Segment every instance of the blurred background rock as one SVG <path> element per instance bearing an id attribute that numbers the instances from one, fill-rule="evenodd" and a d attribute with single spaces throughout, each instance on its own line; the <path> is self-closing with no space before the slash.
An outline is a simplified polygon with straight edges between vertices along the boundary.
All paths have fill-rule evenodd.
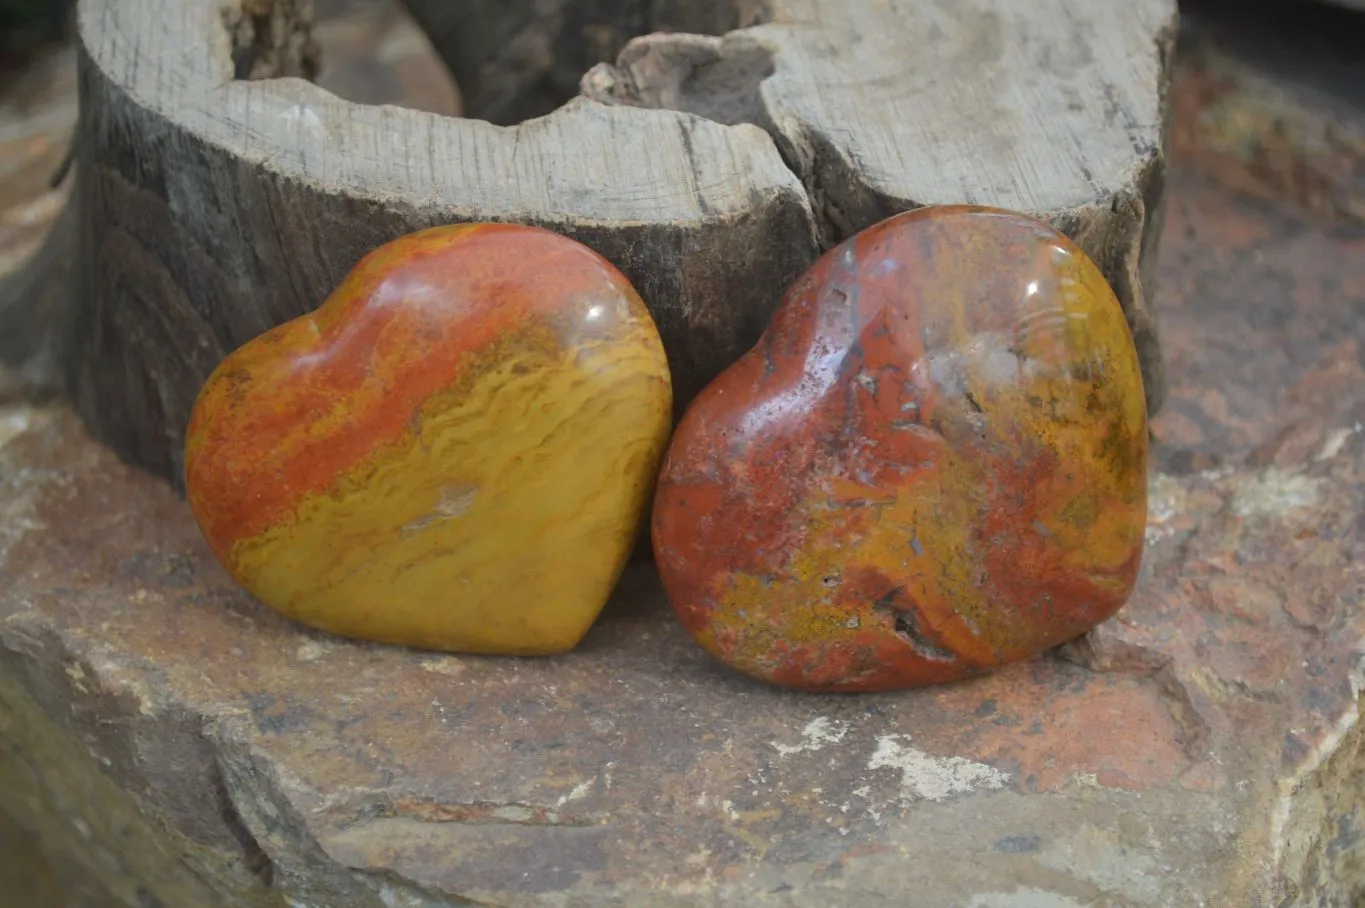
<path id="1" fill-rule="evenodd" d="M 15 56 L 29 52 L 34 48 L 61 36 L 65 30 L 73 4 L 72 0 L 0 0 L 0 55 Z"/>

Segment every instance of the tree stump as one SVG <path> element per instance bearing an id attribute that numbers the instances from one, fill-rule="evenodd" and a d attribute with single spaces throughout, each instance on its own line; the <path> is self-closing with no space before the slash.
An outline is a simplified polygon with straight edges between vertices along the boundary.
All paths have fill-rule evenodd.
<path id="1" fill-rule="evenodd" d="M 219 6 L 164 0 L 89 0 L 80 12 L 82 91 L 77 198 L 79 283 L 64 354 L 71 397 L 94 431 L 124 457 L 178 483 L 183 427 L 200 383 L 226 352 L 269 327 L 316 307 L 363 253 L 402 233 L 445 221 L 510 220 L 550 227 L 593 246 L 632 279 L 656 316 L 674 372 L 678 408 L 754 342 L 785 287 L 824 247 L 896 211 L 932 203 L 973 202 L 1038 213 L 1075 238 L 1099 263 L 1126 309 L 1141 355 L 1152 410 L 1164 394 L 1150 279 L 1161 207 L 1166 82 L 1174 13 L 1171 0 L 1072 5 L 1062 0 L 882 3 L 823 0 L 583 0 L 568 2 L 410 0 L 410 7 L 461 82 L 469 120 L 344 102 L 306 81 L 317 65 L 305 0 L 243 0 Z M 720 36 L 649 32 L 679 29 L 730 31 Z"/>

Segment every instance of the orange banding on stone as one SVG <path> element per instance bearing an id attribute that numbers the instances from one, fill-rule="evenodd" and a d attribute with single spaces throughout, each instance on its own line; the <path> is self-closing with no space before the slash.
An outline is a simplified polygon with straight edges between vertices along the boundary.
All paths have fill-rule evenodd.
<path id="1" fill-rule="evenodd" d="M 711 384 L 689 407 L 666 456 L 653 516 L 654 547 L 666 589 L 686 627 L 709 652 L 743 672 L 783 685 L 816 690 L 877 690 L 950 681 L 1037 653 L 1083 632 L 1120 609 L 1134 587 L 1143 549 L 1146 508 L 1147 425 L 1141 374 L 1124 313 L 1098 269 L 1071 241 L 1047 225 L 1009 212 L 954 206 L 913 211 L 873 226 L 828 253 L 790 289 L 757 346 Z"/>
<path id="2" fill-rule="evenodd" d="M 672 400 L 667 363 L 656 328 L 640 297 L 617 270 L 590 249 L 549 231 L 521 226 L 481 224 L 428 229 L 396 240 L 366 256 L 318 310 L 273 329 L 227 356 L 202 389 L 187 431 L 186 480 L 190 504 L 211 546 L 239 582 L 269 606 L 314 627 L 377 641 L 456 651 L 529 654 L 565 651 L 576 644 L 601 610 L 638 536 L 670 425 Z"/>

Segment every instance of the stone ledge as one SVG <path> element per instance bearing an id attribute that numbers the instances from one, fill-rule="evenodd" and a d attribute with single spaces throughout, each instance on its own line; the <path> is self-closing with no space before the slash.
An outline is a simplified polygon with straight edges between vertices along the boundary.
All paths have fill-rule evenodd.
<path id="1" fill-rule="evenodd" d="M 3 809 L 55 841 L 98 843 L 58 851 L 133 889 L 127 904 L 337 906 L 480 904 L 501 905 L 870 905 L 913 893 L 919 905 L 1066 905 L 1271 904 L 1293 894 L 1358 892 L 1361 852 L 1352 817 L 1362 792 L 1357 702 L 1363 617 L 1347 604 L 1358 591 L 1365 434 L 1329 431 L 1309 466 L 1156 477 L 1146 582 L 1129 609 L 1084 644 L 968 684 L 901 695 L 814 698 L 765 689 L 715 667 L 676 629 L 647 567 L 628 577 L 612 610 L 579 651 L 564 658 L 522 661 L 437 656 L 353 644 L 301 630 L 267 613 L 237 591 L 207 554 L 181 501 L 93 444 L 66 410 L 21 408 L 4 413 L 0 619 L 0 718 L 5 724 Z"/>

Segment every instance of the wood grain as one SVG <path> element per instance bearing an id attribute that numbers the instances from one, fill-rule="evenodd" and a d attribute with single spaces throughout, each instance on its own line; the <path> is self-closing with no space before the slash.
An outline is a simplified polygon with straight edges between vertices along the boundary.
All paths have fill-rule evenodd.
<path id="1" fill-rule="evenodd" d="M 1174 16 L 1172 0 L 1065 5 L 1060 0 L 838 3 L 833 0 L 595 0 L 459 4 L 410 0 L 407 5 L 460 81 L 467 119 L 345 102 L 303 79 L 319 66 L 306 3 L 293 0 L 225 5 L 169 0 L 88 0 L 79 15 L 82 89 L 74 308 L 60 308 L 66 384 L 88 424 L 125 457 L 165 477 L 178 477 L 183 430 L 195 390 L 229 349 L 318 305 L 360 256 L 397 235 L 440 223 L 495 220 L 546 226 L 588 244 L 623 271 L 649 304 L 668 351 L 679 413 L 701 388 L 753 344 L 784 290 L 820 251 L 878 218 L 926 203 L 967 202 L 1021 209 L 1055 224 L 1096 260 L 1124 307 L 1142 359 L 1149 406 L 1155 411 L 1164 393 L 1151 280 L 1164 171 L 1166 65 Z"/>
<path id="2" fill-rule="evenodd" d="M 345 103 L 300 78 L 235 81 L 233 36 L 215 7 L 164 0 L 96 0 L 81 9 L 82 75 L 86 88 L 80 136 L 82 229 L 81 316 L 72 324 L 68 355 L 70 386 L 79 408 L 105 440 L 130 459 L 167 477 L 179 475 L 182 430 L 197 387 L 225 353 L 273 326 L 317 306 L 363 254 L 402 233 L 441 223 L 502 219 L 550 227 L 588 244 L 622 269 L 648 301 L 665 340 L 680 398 L 685 399 L 742 352 L 757 334 L 783 288 L 816 251 L 804 191 L 762 129 L 731 129 L 697 118 L 576 101 L 547 118 L 510 128 L 392 108 Z M 266 37 L 284 49 L 309 46 L 280 36 L 281 28 L 307 29 L 306 21 L 276 22 Z M 257 54 L 291 73 L 304 66 L 272 47 Z"/>
<path id="3" fill-rule="evenodd" d="M 1154 303 L 1154 263 L 1164 185 L 1167 106 L 1166 93 L 1177 15 L 1171 0 L 1113 1 L 1079 4 L 1056 0 L 990 0 L 839 3 L 832 0 L 772 0 L 763 16 L 767 23 L 720 38 L 657 34 L 640 37 L 624 47 L 616 67 L 600 67 L 585 79 L 585 93 L 604 100 L 718 115 L 759 123 L 769 130 L 808 190 L 826 246 L 900 211 L 925 205 L 967 203 L 1015 210 L 1043 218 L 1074 239 L 1099 265 L 1124 307 L 1143 361 L 1149 407 L 1158 409 L 1166 391 Z"/>

